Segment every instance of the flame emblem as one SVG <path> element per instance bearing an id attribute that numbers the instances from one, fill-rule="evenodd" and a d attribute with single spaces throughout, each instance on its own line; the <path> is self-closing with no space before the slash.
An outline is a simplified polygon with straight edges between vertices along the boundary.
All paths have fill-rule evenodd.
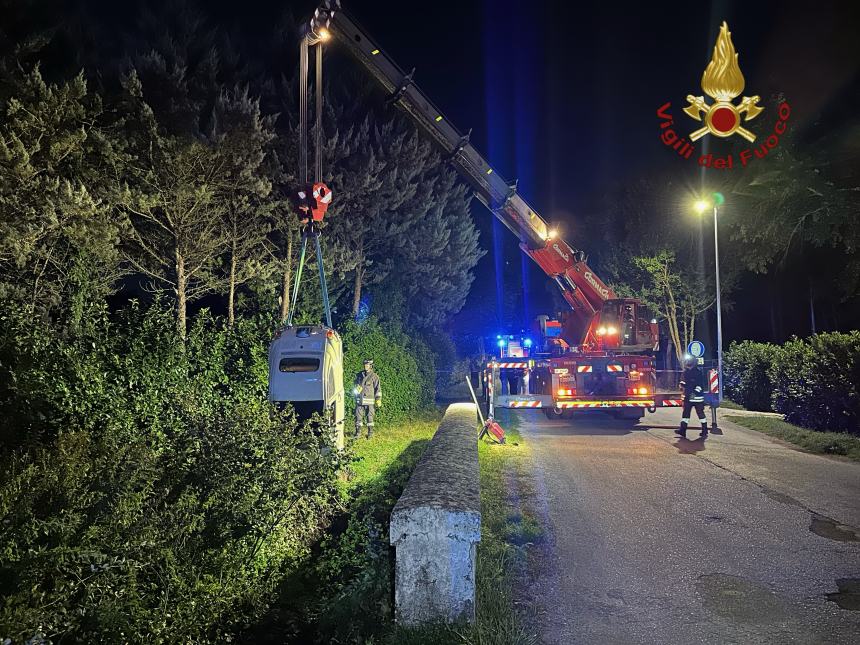
<path id="1" fill-rule="evenodd" d="M 684 108 L 685 114 L 701 122 L 703 113 L 705 125 L 689 135 L 694 142 L 708 133 L 725 138 L 737 133 L 752 143 L 755 139 L 755 135 L 741 125 L 742 121 L 752 120 L 762 112 L 763 108 L 758 106 L 759 96 L 743 97 L 740 104 L 736 106 L 731 102 L 744 91 L 745 82 L 727 24 L 724 20 L 721 26 L 711 59 L 703 74 L 701 84 L 703 92 L 716 101 L 709 105 L 702 96 L 687 95 L 688 106 Z"/>

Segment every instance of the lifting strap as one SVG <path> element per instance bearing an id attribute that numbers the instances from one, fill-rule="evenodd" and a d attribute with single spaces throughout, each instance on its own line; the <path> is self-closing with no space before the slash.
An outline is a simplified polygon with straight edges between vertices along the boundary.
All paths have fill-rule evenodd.
<path id="1" fill-rule="evenodd" d="M 296 306 L 301 279 L 306 259 L 307 246 L 309 238 L 313 238 L 314 242 L 319 275 L 327 326 L 332 329 L 332 324 L 330 304 L 321 248 L 319 238 L 320 234 L 319 230 L 314 227 L 312 220 L 306 226 L 302 236 L 302 241 L 299 262 L 297 269 L 289 315 L 286 325 L 291 327 Z"/>

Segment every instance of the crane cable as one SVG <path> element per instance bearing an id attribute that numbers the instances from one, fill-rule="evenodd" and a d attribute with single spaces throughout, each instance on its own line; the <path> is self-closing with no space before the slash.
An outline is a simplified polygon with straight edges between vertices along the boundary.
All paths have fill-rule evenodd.
<path id="1" fill-rule="evenodd" d="M 308 149 L 308 73 L 309 36 L 305 35 L 300 44 L 299 103 L 299 166 L 303 190 L 307 190 L 309 184 L 307 155 Z M 310 219 L 303 230 L 301 249 L 287 324 L 291 327 L 297 302 L 299 287 L 305 263 L 308 239 L 312 237 L 315 243 L 315 249 L 327 326 L 333 328 L 332 322 L 329 297 L 318 230 Z M 322 45 L 316 44 L 315 114 L 315 154 L 314 165 L 315 181 L 320 184 L 322 177 Z"/>

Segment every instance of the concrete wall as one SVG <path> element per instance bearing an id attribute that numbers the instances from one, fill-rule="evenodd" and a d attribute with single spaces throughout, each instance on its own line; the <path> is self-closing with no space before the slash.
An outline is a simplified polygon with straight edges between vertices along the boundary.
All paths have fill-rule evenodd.
<path id="1" fill-rule="evenodd" d="M 411 625 L 432 622 L 473 622 L 475 618 L 475 582 L 476 546 L 480 539 L 480 506 L 476 408 L 473 404 L 459 403 L 450 406 L 392 512 L 390 528 L 390 543 L 396 548 L 395 581 L 395 618 L 400 625 Z"/>

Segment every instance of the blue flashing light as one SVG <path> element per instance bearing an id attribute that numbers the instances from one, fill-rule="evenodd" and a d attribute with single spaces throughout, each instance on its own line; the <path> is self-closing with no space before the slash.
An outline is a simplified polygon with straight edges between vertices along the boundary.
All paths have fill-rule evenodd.
<path id="1" fill-rule="evenodd" d="M 496 337 L 497 339 L 501 339 L 502 337 L 501 335 L 497 335 Z"/>
<path id="2" fill-rule="evenodd" d="M 524 346 L 527 347 L 527 348 L 532 346 L 532 341 L 530 338 L 526 338 L 524 341 Z"/>
<path id="3" fill-rule="evenodd" d="M 501 348 L 505 346 L 506 342 L 505 340 L 500 338 L 498 341 L 498 346 Z"/>

